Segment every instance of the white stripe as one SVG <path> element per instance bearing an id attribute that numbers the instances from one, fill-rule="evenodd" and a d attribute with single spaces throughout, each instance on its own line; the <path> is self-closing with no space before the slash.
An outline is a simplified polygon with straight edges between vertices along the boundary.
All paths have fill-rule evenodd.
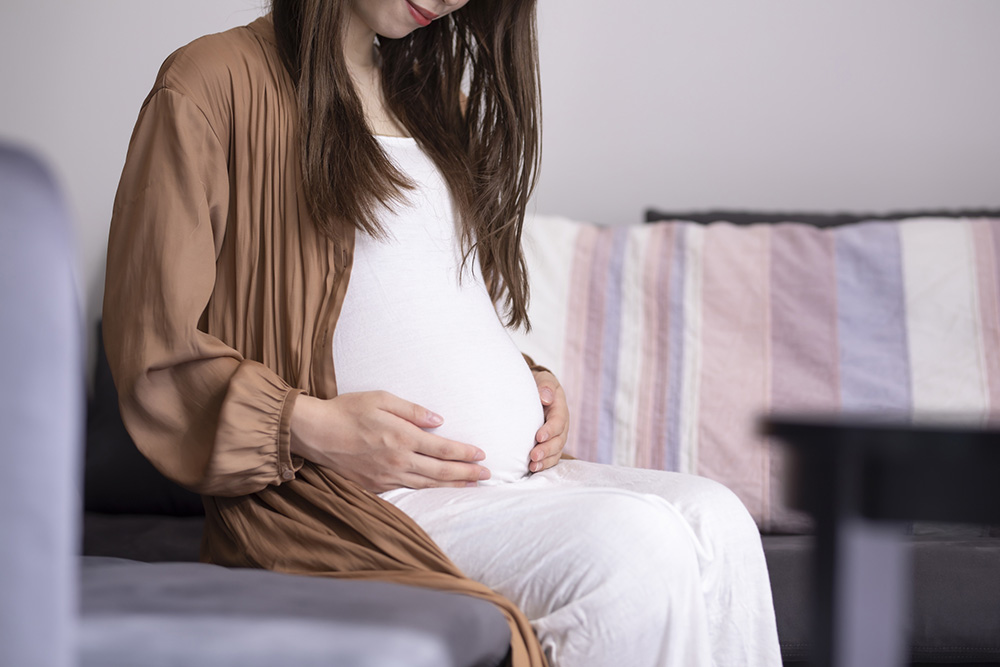
<path id="1" fill-rule="evenodd" d="M 972 232 L 968 223 L 951 220 L 922 219 L 903 223 L 900 227 L 909 353 L 914 415 L 933 418 L 940 415 L 983 416 L 988 406 L 987 380 L 982 363 L 982 338 L 975 271 L 975 257 Z"/>
<path id="2" fill-rule="evenodd" d="M 581 224 L 564 218 L 544 216 L 527 217 L 524 226 L 523 244 L 531 291 L 529 307 L 529 316 L 533 330 L 527 335 L 521 330 L 511 332 L 512 338 L 520 350 L 533 358 L 536 362 L 550 369 L 558 379 L 563 377 L 564 352 L 573 255 Z"/>
<path id="3" fill-rule="evenodd" d="M 686 226 L 685 251 L 684 304 L 684 333 L 683 376 L 681 388 L 679 462 L 680 471 L 696 474 L 698 466 L 699 403 L 701 363 L 702 297 L 704 230 L 700 225 L 690 224 Z"/>
<path id="4" fill-rule="evenodd" d="M 613 452 L 613 462 L 617 465 L 636 466 L 639 426 L 638 422 L 639 397 L 643 356 L 644 306 L 645 289 L 644 284 L 645 268 L 644 261 L 653 226 L 633 226 L 628 231 L 622 271 L 622 299 L 619 338 L 617 384 L 615 395 L 615 422 Z"/>

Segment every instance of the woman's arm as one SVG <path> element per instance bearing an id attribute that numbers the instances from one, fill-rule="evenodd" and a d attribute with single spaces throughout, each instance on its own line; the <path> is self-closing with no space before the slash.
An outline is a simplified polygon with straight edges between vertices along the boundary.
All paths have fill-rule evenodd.
<path id="1" fill-rule="evenodd" d="M 197 105 L 183 94 L 163 86 L 151 93 L 142 109 L 132 138 L 115 203 L 110 232 L 103 319 L 108 357 L 119 393 L 122 418 L 140 450 L 166 475 L 193 490 L 212 495 L 242 495 L 291 478 L 301 461 L 293 461 L 290 449 L 290 417 L 299 392 L 262 364 L 244 359 L 237 351 L 199 329 L 199 321 L 214 290 L 217 253 L 226 231 L 229 200 L 227 148 Z"/>

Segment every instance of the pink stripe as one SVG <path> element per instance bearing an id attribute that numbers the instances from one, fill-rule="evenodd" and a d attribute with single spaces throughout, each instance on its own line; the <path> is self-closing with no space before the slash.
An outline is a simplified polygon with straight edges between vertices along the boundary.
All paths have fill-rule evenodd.
<path id="1" fill-rule="evenodd" d="M 676 447 L 677 443 L 668 442 L 666 436 L 670 431 L 667 426 L 667 420 L 671 417 L 670 404 L 671 370 L 670 363 L 671 335 L 678 335 L 670 319 L 681 314 L 671 311 L 671 292 L 674 286 L 671 282 L 671 277 L 675 276 L 674 265 L 677 259 L 674 252 L 680 228 L 679 223 L 670 223 L 668 227 L 669 233 L 664 235 L 660 249 L 662 261 L 655 276 L 656 288 L 650 293 L 658 305 L 658 320 L 655 335 L 655 374 L 652 396 L 654 408 L 649 445 L 651 449 L 650 463 L 653 468 L 660 470 L 669 470 L 666 454 L 668 447 Z"/>
<path id="2" fill-rule="evenodd" d="M 835 245 L 833 233 L 802 225 L 779 225 L 772 229 L 771 260 L 771 410 L 778 413 L 801 412 L 835 412 L 840 406 L 839 350 L 837 324 L 837 282 Z M 786 525 L 801 522 L 801 517 L 786 510 L 783 485 L 787 477 L 784 450 L 773 446 L 769 450 L 769 518 L 773 524 Z"/>
<path id="3" fill-rule="evenodd" d="M 595 227 L 595 246 L 591 259 L 587 296 L 586 315 L 582 364 L 583 385 L 581 389 L 580 422 L 580 438 L 577 442 L 581 458 L 590 461 L 598 461 L 598 445 L 600 406 L 602 390 L 602 359 L 607 275 L 611 261 L 612 240 L 608 230 Z"/>
<path id="4" fill-rule="evenodd" d="M 741 499 L 758 522 L 765 522 L 767 476 L 765 447 L 757 434 L 757 420 L 768 403 L 769 329 L 767 307 L 769 300 L 768 231 L 760 227 L 740 229 L 728 224 L 714 224 L 705 229 L 703 255 L 701 373 L 698 454 L 697 473 L 726 483 Z"/>
<path id="5" fill-rule="evenodd" d="M 773 364 L 771 405 L 774 411 L 836 411 L 839 407 L 839 353 L 838 349 L 835 250 L 831 233 L 800 225 L 780 225 L 772 231 L 771 307 Z"/>
<path id="6" fill-rule="evenodd" d="M 658 279 L 662 275 L 670 275 L 662 270 L 669 261 L 674 226 L 664 223 L 654 224 L 648 239 L 643 268 L 643 313 L 642 352 L 640 357 L 641 369 L 638 398 L 636 463 L 638 467 L 661 469 L 657 464 L 664 460 L 659 434 L 664 432 L 663 422 L 666 415 L 666 403 L 655 400 L 663 393 L 667 378 L 667 344 L 666 309 L 668 304 L 666 289 L 669 285 Z"/>
<path id="7" fill-rule="evenodd" d="M 975 246 L 976 272 L 978 287 L 980 316 L 984 354 L 984 370 L 987 377 L 988 399 L 988 412 L 992 414 L 1000 414 L 1000 311 L 1000 276 L 997 265 L 1000 242 L 997 238 L 998 221 L 982 219 L 971 221 L 971 227 Z"/>
<path id="8" fill-rule="evenodd" d="M 597 229 L 591 225 L 581 225 L 577 236 L 573 254 L 567 308 L 567 323 L 565 337 L 563 376 L 560 380 L 567 395 L 567 400 L 570 413 L 570 438 L 566 448 L 567 452 L 577 457 L 584 458 L 579 442 L 580 436 L 584 434 L 581 423 L 585 379 L 583 374 L 585 341 L 587 322 L 588 291 L 592 262 L 592 257 L 597 238 Z"/>

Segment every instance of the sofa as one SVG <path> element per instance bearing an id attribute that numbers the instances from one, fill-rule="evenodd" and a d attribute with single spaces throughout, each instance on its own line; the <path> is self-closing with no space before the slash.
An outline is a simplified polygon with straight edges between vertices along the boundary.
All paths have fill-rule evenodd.
<path id="1" fill-rule="evenodd" d="M 783 458 L 757 433 L 756 420 L 770 409 L 865 409 L 911 416 L 923 410 L 944 408 L 991 416 L 996 388 L 997 256 L 1000 213 L 987 211 L 880 216 L 653 212 L 648 223 L 605 227 L 539 216 L 526 224 L 526 251 L 533 288 L 532 333 L 518 335 L 519 346 L 559 374 L 574 406 L 570 451 L 584 459 L 706 474 L 732 486 L 761 525 L 785 664 L 803 664 L 809 652 L 811 524 L 782 501 Z M 388 584 L 317 579 L 261 571 L 233 570 L 197 562 L 203 518 L 200 498 L 164 479 L 136 450 L 122 424 L 101 343 L 88 405 L 83 413 L 83 335 L 76 301 L 68 218 L 50 174 L 33 156 L 6 147 L 0 151 L 0 294 L 5 314 L 0 334 L 5 376 L 3 449 L 12 473 L 0 490 L 2 506 L 19 508 L 0 517 L 7 540 L 0 558 L 6 591 L 0 609 L 0 665 L 495 665 L 504 663 L 510 633 L 500 612 L 474 599 Z M 995 526 L 908 525 L 913 562 L 911 663 L 1000 665 L 1000 533 Z M 883 351 L 856 350 L 815 313 L 836 313 L 837 324 L 866 323 L 877 332 L 942 333 L 947 355 L 928 341 L 920 362 L 942 362 L 908 374 L 941 389 L 915 407 L 915 390 L 883 382 L 897 371 Z M 894 284 L 884 273 L 886 255 L 866 253 L 871 233 L 885 241 L 902 234 L 918 245 L 895 255 L 897 268 L 955 243 L 966 282 L 964 311 L 952 302 L 962 289 L 935 295 L 935 285 L 948 275 L 915 276 L 895 308 L 872 309 Z M 809 279 L 822 266 L 837 266 L 830 246 L 855 253 L 852 276 L 817 284 Z M 974 355 L 948 336 L 968 327 L 972 310 L 978 346 Z M 841 312 L 833 286 L 859 296 L 854 312 Z M 852 370 L 829 363 L 831 348 Z M 795 335 L 779 339 L 772 335 L 779 325 Z M 828 389 L 834 379 L 841 386 L 833 404 Z M 925 300 L 933 307 L 914 320 Z"/>

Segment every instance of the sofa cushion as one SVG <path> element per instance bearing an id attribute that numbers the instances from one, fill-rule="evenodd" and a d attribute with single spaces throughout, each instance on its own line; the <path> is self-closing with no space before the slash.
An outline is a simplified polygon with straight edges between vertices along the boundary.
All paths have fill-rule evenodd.
<path id="1" fill-rule="evenodd" d="M 501 611 L 487 602 L 464 596 L 382 582 L 344 580 L 283 574 L 261 570 L 234 570 L 202 563 L 139 563 L 122 559 L 83 558 L 81 570 L 79 645 L 82 667 L 183 665 L 191 667 L 298 665 L 350 665 L 358 667 L 483 667 L 499 665 L 507 654 L 510 638 L 509 627 Z"/>
<path id="2" fill-rule="evenodd" d="M 784 456 L 758 433 L 759 417 L 770 412 L 874 412 L 905 417 L 950 414 L 979 420 L 1000 407 L 1000 219 L 918 219 L 850 224 L 823 229 L 803 224 L 702 225 L 682 221 L 606 227 L 556 218 L 538 217 L 525 223 L 526 255 L 532 286 L 531 333 L 516 337 L 522 350 L 556 373 L 565 387 L 571 410 L 569 453 L 588 460 L 689 472 L 714 478 L 737 492 L 763 530 L 783 532 L 807 530 L 808 520 L 784 504 Z"/>

